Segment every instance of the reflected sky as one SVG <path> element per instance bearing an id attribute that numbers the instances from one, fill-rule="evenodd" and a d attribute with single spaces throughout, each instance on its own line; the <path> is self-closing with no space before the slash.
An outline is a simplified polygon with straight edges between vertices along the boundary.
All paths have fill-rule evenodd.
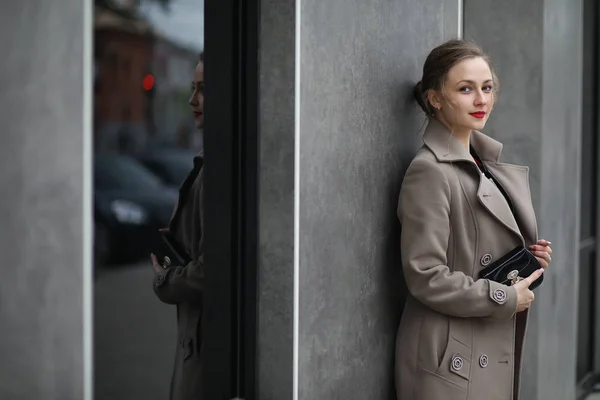
<path id="1" fill-rule="evenodd" d="M 148 0 L 144 0 L 140 9 L 155 25 L 157 29 L 161 31 L 169 38 L 183 45 L 190 45 L 198 49 L 202 49 L 204 40 L 204 0 L 173 0 L 169 11 L 165 11 L 159 6 Z"/>

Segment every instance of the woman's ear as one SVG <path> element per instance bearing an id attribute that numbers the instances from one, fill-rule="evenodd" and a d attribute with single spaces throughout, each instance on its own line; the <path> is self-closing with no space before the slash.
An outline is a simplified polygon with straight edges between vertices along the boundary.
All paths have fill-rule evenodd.
<path id="1" fill-rule="evenodd" d="M 439 93 L 435 90 L 429 90 L 427 94 L 427 101 L 437 110 L 441 109 L 441 105 Z"/>

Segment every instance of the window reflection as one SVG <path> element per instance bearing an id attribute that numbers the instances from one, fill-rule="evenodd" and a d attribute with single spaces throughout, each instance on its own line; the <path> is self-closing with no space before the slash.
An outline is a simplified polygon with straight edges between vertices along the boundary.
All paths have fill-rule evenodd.
<path id="1" fill-rule="evenodd" d="M 189 100 L 192 93 L 191 82 L 203 48 L 204 5 L 202 0 L 94 0 L 93 96 L 94 168 L 94 219 L 95 331 L 94 335 L 95 357 L 95 399 L 104 400 L 132 399 L 159 400 L 169 398 L 177 326 L 175 308 L 159 302 L 152 289 L 152 268 L 149 255 L 160 242 L 158 229 L 168 225 L 177 199 L 179 188 L 194 165 L 193 157 L 202 151 L 202 131 L 198 128 Z"/>

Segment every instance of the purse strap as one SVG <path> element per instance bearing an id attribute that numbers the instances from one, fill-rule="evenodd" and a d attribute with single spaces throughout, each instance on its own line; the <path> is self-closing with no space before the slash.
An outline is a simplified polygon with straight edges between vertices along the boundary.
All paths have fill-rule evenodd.
<path id="1" fill-rule="evenodd" d="M 470 146 L 470 152 L 476 163 L 481 172 L 489 179 L 493 181 L 493 182 L 500 191 L 506 200 L 512 213 L 516 221 L 517 219 L 517 215 L 516 217 L 514 205 L 508 194 L 504 188 L 496 178 L 491 173 L 472 146 Z"/>

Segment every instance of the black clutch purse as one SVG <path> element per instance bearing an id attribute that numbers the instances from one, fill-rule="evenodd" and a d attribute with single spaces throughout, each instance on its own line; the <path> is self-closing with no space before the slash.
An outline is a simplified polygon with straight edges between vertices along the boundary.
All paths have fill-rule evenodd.
<path id="1" fill-rule="evenodd" d="M 156 251 L 157 256 L 162 262 L 163 267 L 167 268 L 171 266 L 184 266 L 193 260 L 192 259 L 183 246 L 168 229 L 161 229 L 159 232 L 164 246 L 159 246 L 157 253 Z"/>
<path id="2" fill-rule="evenodd" d="M 513 285 L 520 280 L 529 277 L 532 273 L 541 268 L 541 266 L 535 256 L 521 245 L 514 249 L 479 272 L 479 277 L 483 279 L 488 279 L 509 286 Z M 543 280 L 543 273 L 539 278 L 530 285 L 529 289 L 532 290 L 540 286 Z"/>

